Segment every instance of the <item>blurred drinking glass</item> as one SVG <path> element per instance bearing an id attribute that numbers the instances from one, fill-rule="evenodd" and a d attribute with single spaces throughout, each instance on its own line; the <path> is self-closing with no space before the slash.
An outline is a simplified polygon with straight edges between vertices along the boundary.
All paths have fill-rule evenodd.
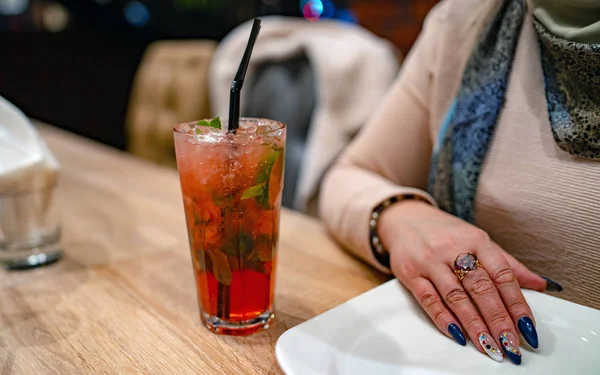
<path id="1" fill-rule="evenodd" d="M 9 268 L 23 268 L 32 267 L 52 262 L 60 258 L 61 254 L 60 245 L 60 222 L 57 204 L 55 197 L 56 184 L 54 183 L 46 187 L 30 191 L 0 193 L 0 262 Z"/>

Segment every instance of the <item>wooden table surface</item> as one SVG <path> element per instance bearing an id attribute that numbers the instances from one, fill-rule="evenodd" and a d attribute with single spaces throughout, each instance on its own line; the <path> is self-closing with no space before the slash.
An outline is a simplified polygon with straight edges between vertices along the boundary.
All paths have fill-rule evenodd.
<path id="1" fill-rule="evenodd" d="M 385 278 L 339 249 L 328 237 L 318 221 L 287 210 L 282 213 L 276 292 L 276 322 L 270 330 L 248 337 L 227 337 L 214 335 L 201 325 L 186 232 L 178 179 L 176 171 L 153 165 L 120 152 L 51 127 L 40 126 L 41 133 L 62 165 L 58 198 L 62 208 L 64 258 L 54 265 L 27 271 L 0 271 L 0 374 L 177 374 L 281 374 L 273 352 L 276 341 L 283 332 L 380 284 Z"/>

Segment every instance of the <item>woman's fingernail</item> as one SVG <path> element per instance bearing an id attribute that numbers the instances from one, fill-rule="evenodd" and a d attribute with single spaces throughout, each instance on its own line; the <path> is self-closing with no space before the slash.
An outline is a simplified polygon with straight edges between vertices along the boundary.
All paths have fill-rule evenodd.
<path id="1" fill-rule="evenodd" d="M 563 288 L 561 285 L 554 281 L 544 276 L 540 276 L 547 282 L 547 285 L 546 290 L 549 291 L 559 292 L 563 290 Z"/>
<path id="2" fill-rule="evenodd" d="M 520 332 L 526 341 L 533 349 L 537 349 L 539 344 L 537 332 L 532 320 L 529 317 L 525 316 L 518 320 L 518 328 Z"/>
<path id="3" fill-rule="evenodd" d="M 448 331 L 451 336 L 453 337 L 456 342 L 463 346 L 467 345 L 466 344 L 466 340 L 465 337 L 463 333 L 460 329 L 455 323 L 451 323 L 448 327 Z"/>
<path id="4" fill-rule="evenodd" d="M 503 362 L 503 356 L 501 350 L 498 348 L 493 340 L 491 340 L 489 334 L 485 333 L 479 334 L 479 342 L 485 352 L 494 360 L 499 362 Z"/>
<path id="5" fill-rule="evenodd" d="M 512 362 L 518 365 L 521 363 L 521 354 L 518 346 L 518 342 L 514 334 L 510 332 L 505 332 L 500 335 L 500 344 L 506 355 Z"/>

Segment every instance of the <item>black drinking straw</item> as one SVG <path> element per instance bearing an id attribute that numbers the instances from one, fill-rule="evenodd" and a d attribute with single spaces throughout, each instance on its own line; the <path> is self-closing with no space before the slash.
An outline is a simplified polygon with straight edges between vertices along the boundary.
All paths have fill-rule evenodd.
<path id="1" fill-rule="evenodd" d="M 240 108 L 240 95 L 253 49 L 260 30 L 261 19 L 254 19 L 253 25 L 246 49 L 235 77 L 232 83 L 230 93 L 230 97 L 229 118 L 228 129 L 230 132 L 234 132 L 239 128 Z"/>
<path id="2" fill-rule="evenodd" d="M 235 132 L 239 128 L 240 110 L 240 95 L 253 49 L 260 30 L 261 19 L 254 19 L 253 25 L 246 49 L 235 77 L 232 83 L 230 93 L 230 98 L 229 119 L 228 128 L 229 132 Z M 218 282 L 218 291 L 217 316 L 222 319 L 228 320 L 230 317 L 230 286 Z"/>

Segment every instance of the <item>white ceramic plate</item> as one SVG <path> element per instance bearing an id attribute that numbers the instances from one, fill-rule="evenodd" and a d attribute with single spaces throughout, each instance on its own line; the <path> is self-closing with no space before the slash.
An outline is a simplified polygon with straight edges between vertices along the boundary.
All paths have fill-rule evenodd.
<path id="1" fill-rule="evenodd" d="M 520 366 L 513 365 L 506 357 L 503 363 L 498 363 L 477 351 L 471 342 L 464 348 L 440 333 L 408 292 L 395 280 L 391 281 L 289 330 L 282 335 L 276 344 L 276 353 L 280 366 L 287 375 L 308 375 L 325 374 L 329 375 L 430 374 L 566 374 L 571 375 L 600 374 L 600 311 L 578 305 L 536 292 L 523 291 L 534 313 L 541 347 L 536 351 L 521 346 L 523 360 Z"/>

